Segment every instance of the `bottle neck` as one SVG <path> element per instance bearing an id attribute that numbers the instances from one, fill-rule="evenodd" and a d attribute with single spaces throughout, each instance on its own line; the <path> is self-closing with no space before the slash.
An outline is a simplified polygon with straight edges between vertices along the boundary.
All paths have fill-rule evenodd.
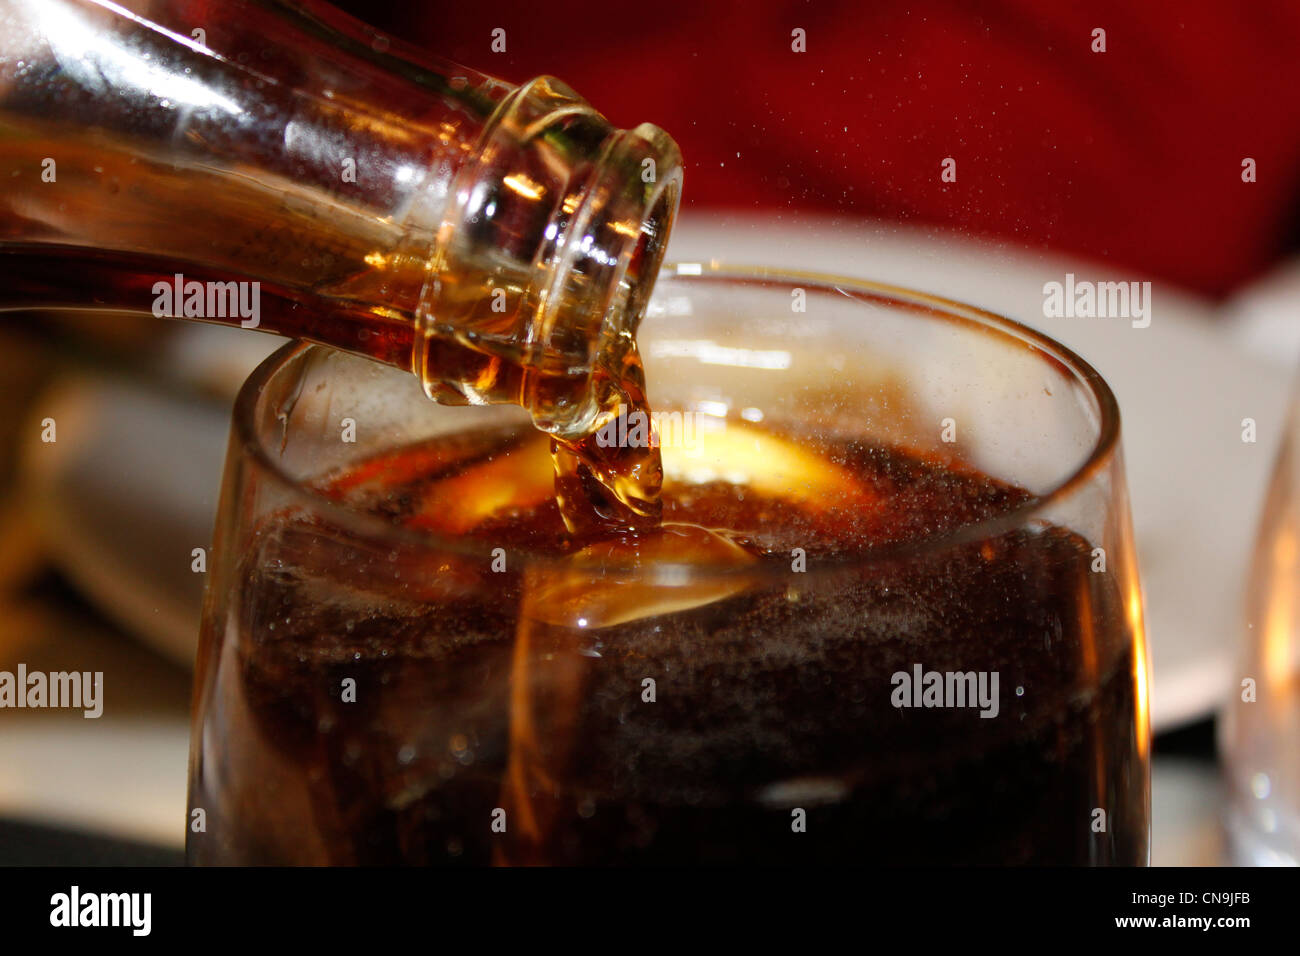
<path id="1" fill-rule="evenodd" d="M 433 229 L 428 275 L 418 300 L 415 368 L 431 397 L 444 402 L 489 403 L 511 401 L 529 408 L 539 428 L 563 438 L 586 435 L 619 398 L 616 388 L 662 259 L 680 197 L 682 167 L 676 144 L 658 128 L 646 123 L 633 130 L 617 130 L 559 80 L 541 76 L 511 93 L 489 120 L 469 162 L 456 173 L 448 200 L 416 207 L 406 241 L 419 247 Z M 441 364 L 441 341 L 457 337 L 493 360 L 474 381 Z"/>
<path id="2" fill-rule="evenodd" d="M 609 379 L 625 356 L 663 253 L 682 181 L 680 158 L 672 140 L 652 126 L 617 131 L 569 88 L 542 77 L 518 88 L 402 46 L 321 3 L 229 0 L 220 19 L 204 19 L 206 4 L 177 0 L 107 4 L 91 0 L 10 0 L 0 8 L 0 168 L 11 171 L 0 191 L 0 307 L 62 305 L 151 311 L 155 278 L 253 280 L 284 305 L 259 326 L 410 366 L 433 398 L 449 402 L 515 402 L 529 408 L 540 426 L 562 437 L 582 433 L 612 400 Z M 68 262 L 94 259 L 96 282 L 67 282 Z M 35 267 L 44 248 L 60 261 L 45 272 Z M 224 316 L 176 311 L 178 316 L 228 322 Z"/>

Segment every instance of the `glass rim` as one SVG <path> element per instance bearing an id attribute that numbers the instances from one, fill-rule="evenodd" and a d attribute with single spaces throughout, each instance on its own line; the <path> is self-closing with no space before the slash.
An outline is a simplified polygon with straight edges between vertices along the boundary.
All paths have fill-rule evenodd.
<path id="1" fill-rule="evenodd" d="M 693 284 L 725 279 L 753 285 L 787 281 L 860 300 L 924 314 L 1023 345 L 1042 360 L 1057 364 L 1093 399 L 1097 414 L 1097 433 L 1085 458 L 1054 486 L 1007 511 L 939 533 L 887 544 L 848 555 L 819 557 L 806 573 L 867 565 L 954 548 L 971 541 L 993 538 L 1023 526 L 1076 493 L 1112 462 L 1120 445 L 1120 412 L 1112 391 L 1100 374 L 1077 353 L 1043 333 L 1007 317 L 951 299 L 876 281 L 794 269 L 736 265 L 714 260 L 707 262 L 665 262 L 658 278 Z M 347 352 L 297 338 L 275 351 L 258 365 L 241 386 L 233 407 L 232 434 L 242 458 L 315 512 L 368 540 L 380 539 L 489 560 L 494 547 L 488 542 L 465 535 L 450 535 L 408 528 L 337 502 L 307 482 L 285 473 L 256 434 L 256 407 L 271 381 L 295 360 L 314 350 Z M 787 575 L 764 565 L 723 568 L 680 562 L 697 574 L 759 578 L 774 573 L 783 578 Z M 548 564 L 564 561 L 568 557 L 521 548 L 511 550 L 523 558 Z M 674 562 L 655 562 L 654 567 L 672 567 Z"/>

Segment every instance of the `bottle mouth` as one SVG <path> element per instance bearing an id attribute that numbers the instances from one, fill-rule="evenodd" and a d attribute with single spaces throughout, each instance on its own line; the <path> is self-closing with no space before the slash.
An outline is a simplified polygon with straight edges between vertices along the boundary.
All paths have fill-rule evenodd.
<path id="1" fill-rule="evenodd" d="M 550 267 L 549 287 L 537 313 L 538 342 L 558 356 L 566 354 L 559 338 L 574 333 L 585 335 L 585 353 L 572 371 L 580 381 L 575 402 L 561 408 L 559 415 L 547 414 L 545 402 L 529 402 L 537 427 L 563 438 L 577 438 L 592 431 L 617 409 L 619 386 L 630 372 L 639 375 L 639 363 L 635 362 L 635 335 L 649 301 L 664 257 L 681 196 L 682 168 L 678 146 L 660 128 L 644 123 L 633 130 L 617 130 L 608 138 L 567 237 Z"/>
<path id="2" fill-rule="evenodd" d="M 627 358 L 665 252 L 681 194 L 682 164 L 679 149 L 668 135 L 650 123 L 619 131 L 561 81 L 541 76 L 507 95 L 489 120 L 468 162 L 457 171 L 437 220 L 425 278 L 416 310 L 417 330 L 413 365 L 430 397 L 445 403 L 515 403 L 527 408 L 538 428 L 565 439 L 589 434 L 608 411 L 617 364 Z M 451 368 L 444 360 L 448 341 L 465 348 Z"/>
<path id="3" fill-rule="evenodd" d="M 614 168 L 630 166 L 640 167 L 647 159 L 654 160 L 664 173 L 653 189 L 647 190 L 641 205 L 640 220 L 624 272 L 616 284 L 618 297 L 617 308 L 606 313 L 626 316 L 630 323 L 629 332 L 634 334 L 649 301 L 666 252 L 668 241 L 679 204 L 683 176 L 676 144 L 660 129 L 650 124 L 643 124 L 632 131 L 619 133 L 618 160 L 611 163 Z M 630 219 L 638 219 L 638 212 L 632 209 Z"/>

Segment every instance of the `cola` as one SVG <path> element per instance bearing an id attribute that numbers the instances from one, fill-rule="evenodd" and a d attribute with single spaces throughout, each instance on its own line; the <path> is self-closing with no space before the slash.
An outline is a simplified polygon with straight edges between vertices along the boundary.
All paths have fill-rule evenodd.
<path id="1" fill-rule="evenodd" d="M 238 864 L 558 864 L 562 865 L 860 863 L 919 864 L 1137 864 L 1147 859 L 1148 804 L 1136 642 L 1115 580 L 1096 570 L 1093 541 L 1033 516 L 1034 496 L 952 458 L 804 432 L 795 424 L 725 421 L 692 451 L 664 450 L 661 524 L 651 527 L 593 523 L 572 531 L 556 498 L 549 440 L 527 426 L 459 435 L 397 449 L 321 480 L 313 490 L 346 510 L 287 508 L 264 517 L 247 537 L 227 613 L 206 616 L 190 806 L 205 809 L 207 831 L 188 840 L 191 862 Z"/>

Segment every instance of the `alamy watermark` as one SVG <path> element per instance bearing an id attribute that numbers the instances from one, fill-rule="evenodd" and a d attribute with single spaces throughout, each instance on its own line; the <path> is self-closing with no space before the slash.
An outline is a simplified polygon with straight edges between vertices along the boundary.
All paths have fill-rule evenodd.
<path id="1" fill-rule="evenodd" d="M 716 432 L 725 428 L 725 419 L 693 411 L 663 411 L 647 412 L 638 410 L 630 411 L 620 405 L 618 414 L 596 431 L 596 441 L 599 447 L 645 448 L 650 447 L 678 448 L 690 451 L 697 450 L 700 435 L 704 432 Z"/>
<path id="2" fill-rule="evenodd" d="M 130 928 L 134 936 L 148 936 L 151 931 L 151 912 L 152 894 L 148 892 L 106 893 L 82 892 L 78 885 L 72 885 L 68 893 L 56 893 L 51 896 L 50 926 L 62 928 L 93 927 L 117 927 Z"/>
<path id="3" fill-rule="evenodd" d="M 999 712 L 999 672 L 977 671 L 926 671 L 921 663 L 916 663 L 911 672 L 897 671 L 891 677 L 892 690 L 891 703 L 896 708 L 980 708 L 980 718 L 995 718 Z"/>
<path id="4" fill-rule="evenodd" d="M 239 325 L 244 328 L 257 328 L 260 323 L 260 281 L 208 281 L 186 280 L 182 274 L 176 273 L 172 282 L 160 281 L 153 284 L 152 291 L 155 297 L 152 308 L 153 315 L 159 318 L 240 319 Z"/>
<path id="5" fill-rule="evenodd" d="M 1151 282 L 1094 282 L 1086 280 L 1076 281 L 1074 273 L 1067 273 L 1064 282 L 1051 281 L 1043 285 L 1043 315 L 1048 318 L 1129 318 L 1133 328 L 1147 328 L 1151 321 Z"/>
<path id="6" fill-rule="evenodd" d="M 103 672 L 54 672 L 28 671 L 26 663 L 18 663 L 16 672 L 0 671 L 0 708 L 60 708 L 82 709 L 84 718 L 97 719 L 103 714 Z"/>

